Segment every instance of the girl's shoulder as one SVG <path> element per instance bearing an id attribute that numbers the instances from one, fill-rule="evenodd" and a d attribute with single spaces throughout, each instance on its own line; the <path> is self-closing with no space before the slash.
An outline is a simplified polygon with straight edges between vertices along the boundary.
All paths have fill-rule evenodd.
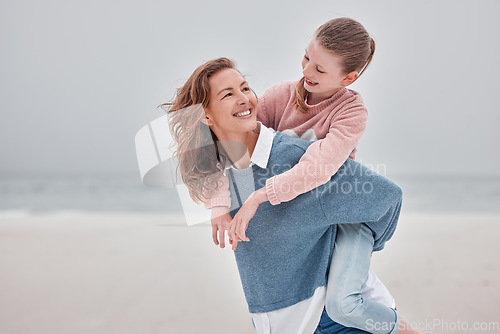
<path id="1" fill-rule="evenodd" d="M 296 81 L 285 81 L 274 85 L 270 87 L 264 92 L 263 96 L 267 98 L 290 98 L 295 92 Z"/>
<path id="2" fill-rule="evenodd" d="M 343 94 L 344 99 L 347 99 L 353 102 L 361 103 L 364 104 L 363 98 L 359 92 L 348 88 L 346 88 L 345 91 L 344 96 Z"/>
<path id="3" fill-rule="evenodd" d="M 350 114 L 354 112 L 363 114 L 367 113 L 367 109 L 365 105 L 364 101 L 360 93 L 354 90 L 346 88 L 344 88 L 328 100 L 321 103 L 325 103 L 324 108 L 333 110 L 335 115 L 339 116 L 348 113 Z"/>
<path id="4" fill-rule="evenodd" d="M 270 87 L 264 93 L 259 99 L 260 112 L 260 119 L 266 126 L 275 128 L 274 120 L 279 119 L 281 116 L 290 105 L 292 105 L 295 98 L 295 88 L 296 82 L 292 81 L 285 81 Z"/>

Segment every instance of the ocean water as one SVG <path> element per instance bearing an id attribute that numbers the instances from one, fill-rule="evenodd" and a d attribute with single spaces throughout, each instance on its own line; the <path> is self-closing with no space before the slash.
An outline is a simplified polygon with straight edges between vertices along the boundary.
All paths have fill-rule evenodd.
<path id="1" fill-rule="evenodd" d="M 142 184 L 138 174 L 129 175 L 67 176 L 56 175 L 42 176 L 0 176 L 0 214 L 19 215 L 42 212 L 65 211 L 131 212 L 158 213 L 181 213 L 182 209 L 176 189 L 164 189 L 149 187 Z M 392 179 L 402 187 L 404 195 L 403 212 L 467 212 L 500 213 L 500 178 L 481 178 L 426 176 L 406 176 L 391 177 Z"/>

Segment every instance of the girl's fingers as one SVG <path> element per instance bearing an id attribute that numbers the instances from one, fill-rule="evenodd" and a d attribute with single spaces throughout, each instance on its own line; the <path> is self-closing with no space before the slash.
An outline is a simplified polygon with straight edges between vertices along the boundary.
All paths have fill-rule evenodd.
<path id="1" fill-rule="evenodd" d="M 242 241 L 250 241 L 250 239 L 246 237 L 245 230 L 246 232 L 245 224 L 243 224 L 240 220 L 237 229 L 237 234 L 241 240 Z"/>
<path id="2" fill-rule="evenodd" d="M 238 242 L 242 240 L 237 236 L 236 230 L 237 232 L 237 227 L 238 223 L 237 222 L 233 220 L 231 223 L 231 233 L 232 245 L 232 249 L 233 251 L 236 250 Z"/>
<path id="3" fill-rule="evenodd" d="M 225 248 L 225 231 L 223 227 L 221 225 L 219 228 L 219 234 L 220 246 L 221 248 Z"/>
<path id="4" fill-rule="evenodd" d="M 239 229 L 239 234 L 241 239 L 245 241 L 248 241 L 246 237 L 245 232 L 244 224 L 240 224 Z"/>
<path id="5" fill-rule="evenodd" d="M 235 220 L 233 220 L 230 225 L 229 234 L 230 234 L 230 238 L 234 240 L 237 240 L 237 238 L 235 234 L 235 225 L 236 225 L 234 221 Z"/>
<path id="6" fill-rule="evenodd" d="M 239 241 L 243 241 L 245 240 L 244 236 L 244 232 L 243 234 L 241 228 L 241 223 L 239 220 L 237 227 L 236 225 L 236 230 L 235 232 L 237 236 L 239 239 Z"/>

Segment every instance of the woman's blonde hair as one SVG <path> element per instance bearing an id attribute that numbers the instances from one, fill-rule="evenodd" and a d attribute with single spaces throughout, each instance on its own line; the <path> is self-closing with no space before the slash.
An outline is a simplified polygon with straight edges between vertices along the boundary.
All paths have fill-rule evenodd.
<path id="1" fill-rule="evenodd" d="M 359 71 L 358 79 L 371 62 L 375 51 L 375 42 L 360 23 L 350 18 L 335 18 L 321 25 L 316 31 L 314 37 L 322 46 L 336 55 L 342 57 L 342 62 L 343 72 L 347 74 L 353 71 Z M 307 92 L 304 86 L 304 76 L 296 83 L 296 98 L 293 105 L 306 114 L 309 108 L 305 102 Z"/>
<path id="2" fill-rule="evenodd" d="M 178 167 L 183 181 L 186 186 L 193 201 L 197 203 L 204 203 L 209 198 L 209 194 L 218 187 L 217 178 L 221 169 L 225 166 L 226 158 L 221 145 L 217 145 L 217 138 L 208 126 L 202 122 L 206 117 L 204 109 L 209 104 L 210 92 L 209 78 L 216 73 L 224 69 L 236 69 L 234 62 L 227 58 L 218 58 L 207 62 L 197 68 L 182 87 L 178 88 L 173 101 L 159 106 L 168 112 L 170 131 L 176 145 L 174 155 L 178 160 Z"/>

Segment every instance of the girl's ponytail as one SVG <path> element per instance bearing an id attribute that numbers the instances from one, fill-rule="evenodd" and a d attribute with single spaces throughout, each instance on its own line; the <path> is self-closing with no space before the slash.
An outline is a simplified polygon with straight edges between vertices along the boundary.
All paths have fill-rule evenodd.
<path id="1" fill-rule="evenodd" d="M 305 78 L 303 77 L 297 82 L 296 87 L 296 98 L 293 105 L 299 110 L 304 113 L 307 113 L 308 109 L 308 107 L 305 102 L 305 99 L 307 95 L 307 92 L 304 86 Z"/>
<path id="2" fill-rule="evenodd" d="M 375 41 L 370 36 L 370 53 L 366 62 L 366 63 L 363 68 L 358 75 L 358 79 L 359 77 L 364 72 L 371 62 L 375 51 Z"/>

